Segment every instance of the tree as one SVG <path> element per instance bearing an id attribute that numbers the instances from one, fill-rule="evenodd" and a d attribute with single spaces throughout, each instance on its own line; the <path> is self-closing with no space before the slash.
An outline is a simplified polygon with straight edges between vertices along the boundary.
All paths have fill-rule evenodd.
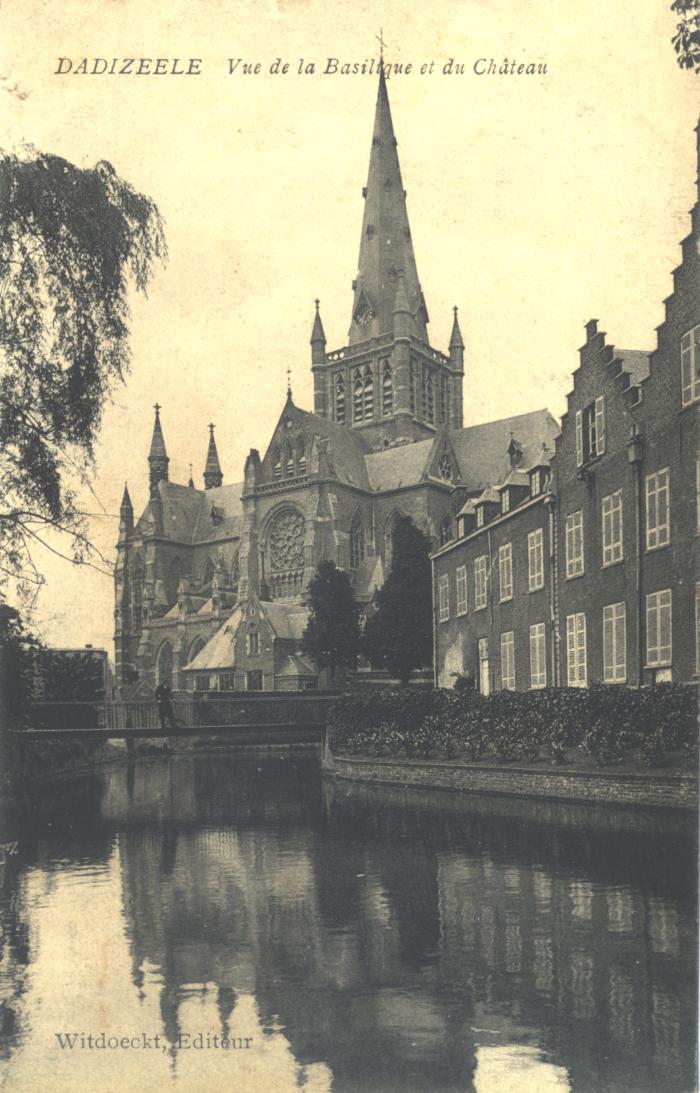
<path id="1" fill-rule="evenodd" d="M 105 402 L 129 368 L 127 292 L 132 285 L 145 294 L 156 259 L 165 260 L 166 250 L 161 218 L 154 203 L 117 176 L 112 166 L 104 160 L 91 169 L 81 169 L 59 157 L 30 151 L 21 156 L 0 152 L 0 498 L 0 589 L 11 587 L 26 601 L 32 601 L 43 579 L 33 557 L 39 544 L 73 561 L 102 566 L 106 563 L 89 541 L 85 512 L 77 499 L 76 488 L 90 486 L 95 444 Z"/>
<path id="2" fill-rule="evenodd" d="M 0 602 L 0 728 L 5 729 L 23 724 L 27 720 L 35 686 L 35 664 L 42 647 L 37 638 L 27 630 L 17 611 Z"/>
<path id="3" fill-rule="evenodd" d="M 354 665 L 360 644 L 359 615 L 360 608 L 355 599 L 348 573 L 338 569 L 332 561 L 321 561 L 309 585 L 308 600 L 310 615 L 302 640 L 303 651 L 311 656 L 320 668 L 329 668 L 333 680 L 338 667 L 350 667 Z"/>
<path id="4" fill-rule="evenodd" d="M 368 619 L 365 631 L 365 646 L 369 660 L 375 667 L 385 667 L 393 677 L 398 677 L 403 685 L 407 684 L 413 669 L 432 664 L 433 646 L 431 569 L 429 556 L 430 546 L 429 540 L 414 524 L 410 517 L 400 517 L 395 523 L 393 535 L 392 567 L 383 588 L 376 593 L 377 613 Z"/>
<path id="5" fill-rule="evenodd" d="M 700 73 L 700 0 L 674 0 L 670 9 L 680 17 L 672 43 L 676 53 L 679 66 Z"/>

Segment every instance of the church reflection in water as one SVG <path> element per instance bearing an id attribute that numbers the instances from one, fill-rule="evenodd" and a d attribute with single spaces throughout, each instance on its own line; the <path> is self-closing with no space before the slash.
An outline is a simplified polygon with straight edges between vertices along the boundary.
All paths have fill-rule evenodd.
<path id="1" fill-rule="evenodd" d="M 465 802 L 452 795 L 322 783 L 316 766 L 305 759 L 259 760 L 183 756 L 105 771 L 91 854 L 98 851 L 99 831 L 111 832 L 137 1007 L 155 1005 L 161 1031 L 175 1044 L 198 998 L 215 1002 L 219 1030 L 236 1032 L 236 1015 L 254 998 L 263 1038 L 284 1035 L 298 1067 L 315 1076 L 315 1087 L 339 1090 L 492 1090 L 518 1073 L 536 1089 L 684 1091 L 692 1087 L 696 1018 L 693 830 L 677 817 L 480 797 Z M 5 958 L 16 962 L 18 989 L 31 955 L 32 908 L 15 901 L 3 924 Z M 46 853 L 38 836 L 33 845 L 34 869 Z M 127 1019 L 140 1028 L 137 1012 Z"/>

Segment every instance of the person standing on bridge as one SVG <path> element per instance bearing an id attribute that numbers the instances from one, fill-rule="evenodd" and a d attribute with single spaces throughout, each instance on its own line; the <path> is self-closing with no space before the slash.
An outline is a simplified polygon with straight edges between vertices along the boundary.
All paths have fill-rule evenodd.
<path id="1" fill-rule="evenodd" d="M 166 683 L 160 682 L 155 690 L 155 697 L 157 704 L 158 714 L 161 728 L 169 727 L 172 729 L 177 729 L 173 706 L 172 693 Z"/>

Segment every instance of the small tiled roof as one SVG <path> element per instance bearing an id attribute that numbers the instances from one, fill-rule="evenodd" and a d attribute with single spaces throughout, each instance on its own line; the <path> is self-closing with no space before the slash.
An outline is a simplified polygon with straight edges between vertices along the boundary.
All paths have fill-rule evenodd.
<path id="1" fill-rule="evenodd" d="M 509 486 L 516 486 L 530 489 L 530 484 L 529 475 L 524 471 L 514 467 L 506 477 L 503 482 L 496 486 L 497 491 L 501 491 Z"/>
<path id="2" fill-rule="evenodd" d="M 508 451 L 511 439 L 515 439 L 522 450 L 521 466 L 528 466 L 540 456 L 543 442 L 550 448 L 559 432 L 559 425 L 547 410 L 539 410 L 502 420 L 450 431 L 450 437 L 459 462 L 464 485 L 470 491 L 481 489 L 491 483 L 503 481 L 510 471 L 511 467 Z"/>
<path id="3" fill-rule="evenodd" d="M 426 470 L 434 441 L 433 437 L 412 443 L 399 445 L 366 455 L 365 460 L 370 487 L 376 491 L 385 491 L 405 486 L 418 484 Z"/>
<path id="4" fill-rule="evenodd" d="M 185 670 L 197 670 L 230 669 L 235 666 L 235 635 L 242 616 L 241 609 L 237 607 L 190 663 L 185 666 Z"/>
<path id="5" fill-rule="evenodd" d="M 500 505 L 501 501 L 500 496 L 496 489 L 489 485 L 474 502 L 475 506 L 485 503 L 492 503 Z"/>
<path id="6" fill-rule="evenodd" d="M 474 501 L 468 498 L 464 505 L 457 515 L 460 516 L 466 516 L 475 515 Z"/>
<path id="7" fill-rule="evenodd" d="M 265 601 L 260 603 L 261 613 L 271 626 L 277 638 L 284 640 L 290 640 L 301 641 L 309 616 L 309 610 L 300 604 Z"/>
<path id="8" fill-rule="evenodd" d="M 316 677 L 318 673 L 314 666 L 309 661 L 299 654 L 294 654 L 287 657 L 277 676 L 286 678 L 304 676 Z"/>

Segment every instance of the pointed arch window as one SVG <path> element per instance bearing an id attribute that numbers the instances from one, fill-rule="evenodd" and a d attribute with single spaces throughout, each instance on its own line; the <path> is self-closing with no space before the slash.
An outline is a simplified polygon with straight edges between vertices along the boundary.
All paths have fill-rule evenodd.
<path id="1" fill-rule="evenodd" d="M 166 573 L 165 586 L 166 597 L 168 604 L 174 604 L 177 599 L 180 580 L 186 570 L 181 557 L 177 556 L 171 561 Z"/>
<path id="2" fill-rule="evenodd" d="M 238 588 L 240 577 L 240 564 L 239 553 L 237 550 L 233 559 L 231 570 L 231 584 L 234 591 Z"/>
<path id="3" fill-rule="evenodd" d="M 164 684 L 169 688 L 172 688 L 173 674 L 173 648 L 170 642 L 165 640 L 159 648 L 156 660 L 156 671 L 158 682 Z"/>
<path id="4" fill-rule="evenodd" d="M 342 374 L 338 373 L 335 378 L 335 421 L 340 424 L 345 424 L 346 418 L 345 395 L 345 381 Z"/>
<path id="5" fill-rule="evenodd" d="M 449 453 L 445 450 L 440 457 L 438 468 L 439 477 L 445 481 L 452 481 L 453 475 L 453 468 Z"/>
<path id="6" fill-rule="evenodd" d="M 362 373 L 359 368 L 355 370 L 353 380 L 353 422 L 360 422 L 363 418 L 363 402 L 364 390 Z"/>
<path id="7" fill-rule="evenodd" d="M 282 460 L 279 448 L 275 448 L 273 455 L 273 478 L 278 479 L 282 477 Z"/>
<path id="8" fill-rule="evenodd" d="M 297 473 L 300 475 L 305 475 L 307 467 L 305 443 L 303 439 L 300 439 L 297 448 Z"/>
<path id="9" fill-rule="evenodd" d="M 440 383 L 440 420 L 444 423 L 449 423 L 450 417 L 450 391 L 449 380 L 447 376 L 442 376 Z"/>
<path id="10" fill-rule="evenodd" d="M 440 545 L 443 546 L 450 542 L 452 538 L 452 518 L 450 513 L 446 514 L 441 523 L 439 533 Z"/>
<path id="11" fill-rule="evenodd" d="M 215 563 L 212 557 L 207 557 L 203 566 L 201 582 L 202 588 L 211 585 L 215 572 Z"/>
<path id="12" fill-rule="evenodd" d="M 372 420 L 374 413 L 374 384 L 372 368 L 369 364 L 365 366 L 363 382 L 363 415 L 365 420 Z"/>
<path id="13" fill-rule="evenodd" d="M 188 663 L 191 663 L 200 652 L 204 649 L 206 642 L 204 638 L 200 636 L 195 638 L 190 647 L 188 655 Z"/>
<path id="14" fill-rule="evenodd" d="M 249 656 L 255 656 L 259 655 L 260 647 L 259 636 L 259 632 L 255 624 L 251 624 L 248 628 L 246 638 L 246 651 Z"/>
<path id="15" fill-rule="evenodd" d="M 430 423 L 434 423 L 434 393 L 432 372 L 429 368 L 425 368 L 423 378 L 423 415 L 426 421 Z"/>
<path id="16" fill-rule="evenodd" d="M 389 361 L 385 360 L 382 367 L 382 412 L 383 416 L 390 416 L 393 410 L 393 379 L 391 365 Z"/>
<path id="17" fill-rule="evenodd" d="M 143 593 L 145 577 L 145 569 L 143 558 L 139 555 L 134 558 L 131 567 L 130 593 L 131 609 L 131 627 L 134 634 L 141 631 L 143 620 Z"/>
<path id="18" fill-rule="evenodd" d="M 294 457 L 293 449 L 289 445 L 286 450 L 285 468 L 286 472 L 286 477 L 293 477 L 295 472 Z"/>
<path id="19" fill-rule="evenodd" d="M 416 374 L 416 367 L 414 361 L 411 361 L 409 368 L 409 380 L 410 402 L 410 409 L 411 413 L 415 414 L 417 410 Z"/>
<path id="20" fill-rule="evenodd" d="M 351 568 L 356 569 L 364 559 L 365 555 L 365 533 L 362 518 L 358 511 L 353 518 L 350 530 L 350 562 Z"/>

